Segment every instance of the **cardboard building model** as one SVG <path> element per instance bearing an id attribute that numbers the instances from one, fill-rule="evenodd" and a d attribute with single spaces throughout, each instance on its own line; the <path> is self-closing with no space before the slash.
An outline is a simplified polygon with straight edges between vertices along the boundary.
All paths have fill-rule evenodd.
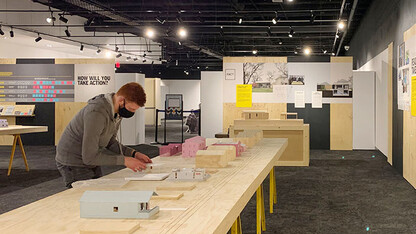
<path id="1" fill-rule="evenodd" d="M 265 110 L 243 110 L 242 113 L 242 118 L 247 120 L 248 119 L 269 119 L 269 113 Z"/>
<path id="2" fill-rule="evenodd" d="M 185 140 L 185 143 L 182 144 L 182 157 L 195 157 L 196 154 L 198 150 L 202 150 L 206 148 L 206 145 L 205 138 L 198 136 Z"/>
<path id="3" fill-rule="evenodd" d="M 209 176 L 210 175 L 205 172 L 205 169 L 199 168 L 184 168 L 180 169 L 174 168 L 176 169 L 172 169 L 172 172 L 168 178 L 168 180 L 177 181 L 202 181 L 206 180 Z"/>
<path id="4" fill-rule="evenodd" d="M 147 219 L 158 213 L 159 207 L 157 206 L 151 209 L 149 203 L 150 199 L 154 193 L 153 191 L 85 191 L 80 200 L 80 218 L 102 218 L 123 219 L 128 218 Z"/>
<path id="5" fill-rule="evenodd" d="M 171 144 L 163 146 L 159 148 L 159 155 L 165 157 L 174 155 L 178 153 L 182 152 L 182 144 L 175 144 L 171 143 Z"/>

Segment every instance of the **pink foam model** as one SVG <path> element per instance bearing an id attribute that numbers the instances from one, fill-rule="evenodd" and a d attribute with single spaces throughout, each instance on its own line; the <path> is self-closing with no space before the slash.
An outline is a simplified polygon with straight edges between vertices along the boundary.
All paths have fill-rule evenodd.
<path id="1" fill-rule="evenodd" d="M 205 138 L 198 136 L 185 140 L 185 143 L 182 144 L 182 157 L 195 157 L 196 154 L 198 150 L 202 150 L 206 148 L 206 145 Z"/>
<path id="2" fill-rule="evenodd" d="M 177 154 L 177 153 L 182 151 L 182 144 L 168 144 L 170 145 L 163 146 L 159 148 L 159 155 L 164 156 L 171 156 Z"/>
<path id="3" fill-rule="evenodd" d="M 242 145 L 240 141 L 239 141 L 235 143 L 217 143 L 213 144 L 214 146 L 217 145 L 226 145 L 235 146 L 236 150 L 236 157 L 237 157 L 241 156 L 242 152 L 244 152 L 246 150 L 244 146 Z"/>

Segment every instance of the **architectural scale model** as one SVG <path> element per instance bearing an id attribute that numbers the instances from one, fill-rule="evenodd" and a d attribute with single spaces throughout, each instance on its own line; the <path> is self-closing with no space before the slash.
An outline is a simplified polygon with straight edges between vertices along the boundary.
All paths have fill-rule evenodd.
<path id="1" fill-rule="evenodd" d="M 8 123 L 7 119 L 0 119 L 0 128 L 3 128 L 8 127 Z"/>
<path id="2" fill-rule="evenodd" d="M 195 157 L 196 154 L 198 150 L 202 150 L 206 148 L 206 145 L 205 138 L 198 136 L 185 140 L 185 143 L 182 144 L 182 157 Z"/>
<path id="3" fill-rule="evenodd" d="M 130 218 L 143 219 L 147 219 L 158 213 L 159 207 L 150 208 L 149 202 L 154 192 L 152 191 L 85 191 L 80 200 L 80 218 L 100 218 L 123 219 Z"/>
<path id="4" fill-rule="evenodd" d="M 226 142 L 218 141 L 218 142 L 213 144 L 213 146 L 218 146 L 216 145 L 223 146 L 234 146 L 236 149 L 236 157 L 242 156 L 241 155 L 245 150 L 245 146 L 241 144 L 241 142 L 240 141 L 236 142 Z"/>
<path id="5" fill-rule="evenodd" d="M 171 144 L 163 146 L 162 145 L 159 149 L 159 155 L 163 157 L 171 156 L 176 154 L 182 152 L 182 144 L 171 143 Z"/>
<path id="6" fill-rule="evenodd" d="M 223 168 L 227 166 L 228 164 L 228 158 L 227 151 L 223 150 L 200 150 L 196 152 L 195 165 L 198 168 Z"/>
<path id="7" fill-rule="evenodd" d="M 248 119 L 269 119 L 269 113 L 265 110 L 243 110 L 242 113 L 242 118 L 247 120 Z"/>
<path id="8" fill-rule="evenodd" d="M 167 180 L 176 181 L 202 181 L 206 180 L 209 176 L 203 168 L 184 168 L 180 169 L 174 168 L 176 169 L 172 169 L 172 171 L 170 175 L 167 179 Z"/>

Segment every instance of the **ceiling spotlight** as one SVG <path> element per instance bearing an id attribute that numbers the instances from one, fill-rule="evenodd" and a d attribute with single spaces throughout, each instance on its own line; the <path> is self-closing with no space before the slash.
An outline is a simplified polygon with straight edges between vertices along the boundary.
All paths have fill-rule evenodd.
<path id="1" fill-rule="evenodd" d="M 96 54 L 102 53 L 101 52 L 100 48 L 99 47 L 96 52 Z"/>
<path id="2" fill-rule="evenodd" d="M 259 52 L 257 51 L 259 50 L 253 49 L 252 53 L 255 55 Z"/>
<path id="3" fill-rule="evenodd" d="M 144 52 L 143 57 L 146 57 L 146 53 L 145 54 Z"/>
<path id="4" fill-rule="evenodd" d="M 132 59 L 135 61 L 137 61 L 139 59 L 136 57 Z"/>
<path id="5" fill-rule="evenodd" d="M 115 48 L 115 52 L 118 52 L 119 50 L 119 46 L 118 48 L 116 44 Z"/>
<path id="6" fill-rule="evenodd" d="M 290 29 L 288 36 L 291 37 L 293 37 L 294 33 L 294 30 L 292 29 Z"/>
<path id="7" fill-rule="evenodd" d="M 335 56 L 335 53 L 334 52 L 330 55 Z"/>
<path id="8" fill-rule="evenodd" d="M 14 32 L 12 26 L 10 29 L 10 37 L 14 37 Z"/>
<path id="9" fill-rule="evenodd" d="M 181 45 L 182 45 L 180 40 L 179 42 L 178 40 L 178 44 Z"/>
<path id="10" fill-rule="evenodd" d="M 35 40 L 35 42 L 40 42 L 38 41 L 42 40 L 42 37 L 40 37 L 39 33 L 38 36 Z"/>
<path id="11" fill-rule="evenodd" d="M 120 53 L 116 55 L 116 58 L 119 58 L 123 55 Z"/>
<path id="12" fill-rule="evenodd" d="M 340 37 L 338 32 L 337 34 L 336 32 L 336 38 L 339 38 Z"/>
<path id="13" fill-rule="evenodd" d="M 296 51 L 294 51 L 294 54 L 298 54 L 298 52 Z"/>
<path id="14" fill-rule="evenodd" d="M 144 64 L 146 61 L 145 57 L 142 61 Z"/>
<path id="15" fill-rule="evenodd" d="M 309 48 L 305 48 L 304 50 L 304 54 L 307 55 L 309 55 L 311 53 L 311 49 Z"/>
<path id="16" fill-rule="evenodd" d="M 327 52 L 326 48 L 325 50 L 324 48 L 323 53 L 326 54 Z"/>
<path id="17" fill-rule="evenodd" d="M 80 52 L 83 52 L 84 46 L 82 43 L 80 47 Z"/>
<path id="18" fill-rule="evenodd" d="M 273 24 L 277 24 L 277 19 L 275 18 L 273 18 L 272 21 Z"/>
<path id="19" fill-rule="evenodd" d="M 238 24 L 242 24 L 243 20 L 244 19 L 240 18 L 238 20 Z"/>
<path id="20" fill-rule="evenodd" d="M 145 32 L 146 37 L 151 38 L 153 38 L 155 34 L 155 31 L 151 28 L 147 28 Z"/>
<path id="21" fill-rule="evenodd" d="M 69 29 L 67 26 L 67 29 L 65 31 L 66 36 L 68 37 L 72 36 L 71 35 L 69 31 Z"/>
<path id="22" fill-rule="evenodd" d="M 345 28 L 345 23 L 341 21 L 337 23 L 339 24 L 337 25 L 339 30 L 340 28 L 341 30 Z"/>
<path id="23" fill-rule="evenodd" d="M 51 15 L 51 16 L 46 18 L 47 23 L 51 24 L 55 22 L 56 20 L 56 18 Z"/>
<path id="24" fill-rule="evenodd" d="M 129 56 L 127 58 L 126 56 L 126 61 L 128 61 L 132 58 Z"/>
<path id="25" fill-rule="evenodd" d="M 113 54 L 109 51 L 108 50 L 105 54 L 107 58 L 110 58 L 112 55 Z"/>
<path id="26" fill-rule="evenodd" d="M 184 38 L 187 36 L 187 30 L 185 28 L 181 27 L 180 29 L 179 27 L 178 33 L 179 37 Z"/>
<path id="27" fill-rule="evenodd" d="M 68 19 L 64 17 L 63 13 L 61 16 L 60 14 L 59 20 L 64 23 L 67 23 L 68 21 Z"/>
<path id="28" fill-rule="evenodd" d="M 289 2 L 293 2 L 293 0 L 286 0 Z"/>
<path id="29" fill-rule="evenodd" d="M 0 35 L 4 35 L 5 34 L 3 30 L 1 28 L 1 24 L 0 27 Z"/>
<path id="30" fill-rule="evenodd" d="M 279 38 L 278 44 L 281 45 L 283 44 L 283 41 L 280 39 Z"/>

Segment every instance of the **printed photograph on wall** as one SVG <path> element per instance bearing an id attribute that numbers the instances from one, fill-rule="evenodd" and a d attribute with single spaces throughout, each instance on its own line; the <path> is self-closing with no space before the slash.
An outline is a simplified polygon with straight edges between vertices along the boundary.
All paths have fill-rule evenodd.
<path id="1" fill-rule="evenodd" d="M 325 82 L 317 84 L 317 91 L 322 91 L 322 97 L 329 98 L 338 98 L 336 97 L 343 98 L 352 98 L 353 91 L 352 88 L 352 76 L 347 79 L 349 80 L 342 79 L 332 84 Z"/>
<path id="2" fill-rule="evenodd" d="M 305 76 L 303 75 L 290 75 L 289 78 L 289 85 L 305 85 Z"/>
<path id="3" fill-rule="evenodd" d="M 412 70 L 412 74 L 416 74 L 416 58 L 412 58 L 412 62 L 411 66 Z"/>
<path id="4" fill-rule="evenodd" d="M 289 84 L 287 63 L 243 63 L 243 84 L 252 84 L 252 92 L 263 93 L 273 93 L 273 85 L 287 85 Z"/>
<path id="5" fill-rule="evenodd" d="M 399 67 L 401 67 L 405 65 L 405 43 L 403 42 L 399 47 Z"/>
<path id="6" fill-rule="evenodd" d="M 407 94 L 409 90 L 408 89 L 410 81 L 409 78 L 410 80 L 409 72 L 409 68 L 406 68 L 401 71 L 403 71 L 402 80 L 401 78 L 402 92 L 405 94 Z"/>

